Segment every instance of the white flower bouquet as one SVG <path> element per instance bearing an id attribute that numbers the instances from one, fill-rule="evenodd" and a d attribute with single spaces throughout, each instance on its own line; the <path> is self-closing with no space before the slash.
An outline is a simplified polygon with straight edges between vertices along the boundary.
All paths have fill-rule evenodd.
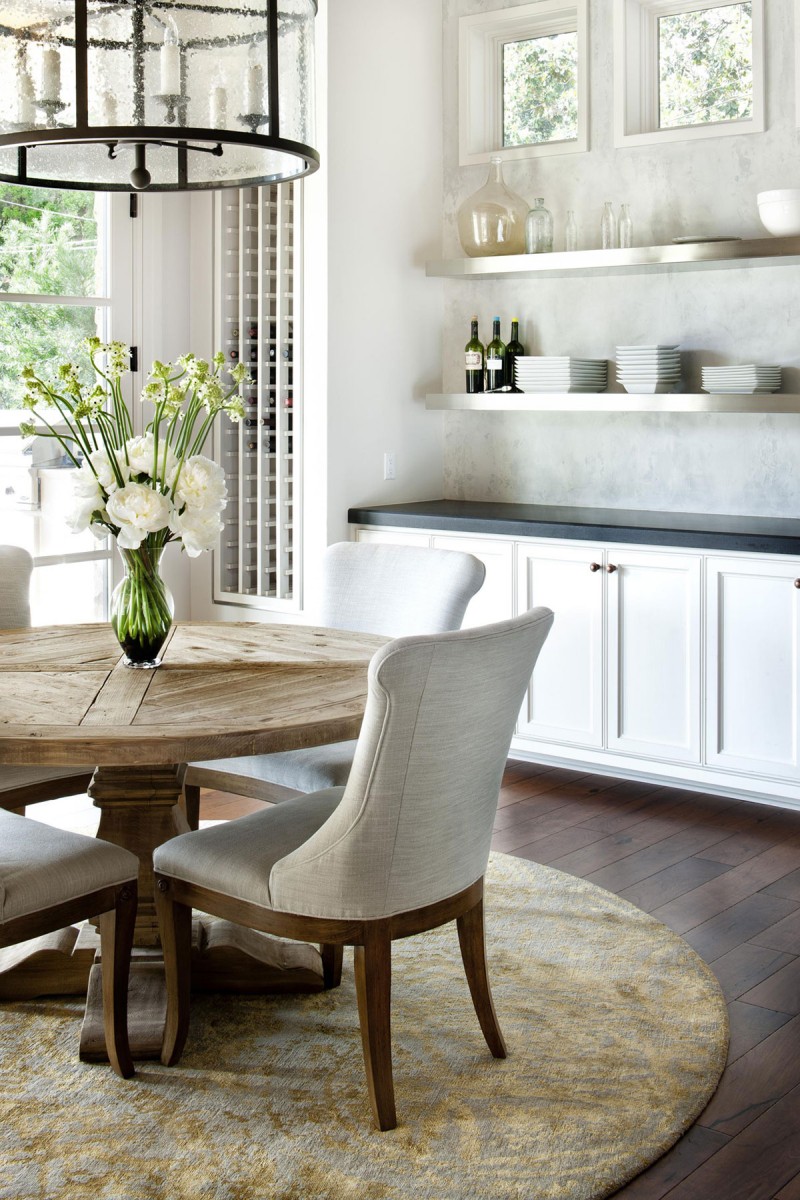
<path id="1" fill-rule="evenodd" d="M 248 376 L 247 366 L 238 364 L 229 372 L 234 385 L 226 390 L 219 379 L 225 356 L 217 352 L 210 363 L 187 353 L 174 364 L 155 361 L 140 398 L 154 409 L 143 435 L 134 437 L 132 418 L 122 397 L 121 378 L 129 369 L 130 348 L 117 341 L 104 346 L 98 337 L 84 342 L 97 380 L 92 388 L 84 387 L 72 362 L 60 365 L 57 382 L 45 382 L 30 365 L 22 371 L 26 392 L 22 403 L 35 419 L 22 423 L 21 434 L 56 438 L 75 467 L 75 505 L 66 520 L 76 533 L 89 528 L 99 537 L 113 536 L 125 562 L 126 578 L 112 596 L 112 623 L 131 666 L 158 666 L 157 653 L 166 637 L 172 620 L 171 600 L 159 572 L 161 556 L 167 543 L 179 540 L 190 558 L 212 547 L 223 527 L 221 515 L 228 496 L 223 469 L 201 453 L 218 415 L 225 413 L 233 422 L 243 419 L 243 405 L 238 388 Z"/>

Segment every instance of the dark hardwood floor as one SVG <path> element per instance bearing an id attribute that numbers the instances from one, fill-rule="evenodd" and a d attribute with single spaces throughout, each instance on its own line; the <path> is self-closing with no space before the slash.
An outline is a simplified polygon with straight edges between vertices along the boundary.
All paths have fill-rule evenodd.
<path id="1" fill-rule="evenodd" d="M 730 1057 L 716 1094 L 696 1123 L 664 1157 L 615 1195 L 626 1200 L 800 1200 L 800 813 L 706 794 L 512 761 L 506 773 L 497 816 L 494 848 L 584 877 L 631 901 L 680 933 L 713 968 L 728 1001 L 731 1023 Z M 203 794 L 202 817 L 209 819 L 231 818 L 259 808 L 259 803 L 212 792 Z"/>

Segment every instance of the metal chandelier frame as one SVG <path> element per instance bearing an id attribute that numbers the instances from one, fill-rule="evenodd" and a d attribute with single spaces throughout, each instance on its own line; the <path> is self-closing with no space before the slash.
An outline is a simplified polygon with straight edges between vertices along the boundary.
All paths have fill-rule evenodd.
<path id="1" fill-rule="evenodd" d="M 132 50 L 134 107 L 135 125 L 89 126 L 88 42 L 88 0 L 74 0 L 75 37 L 59 39 L 60 46 L 75 49 L 75 125 L 16 130 L 0 135 L 0 149 L 17 146 L 17 172 L 0 174 L 0 181 L 37 187 L 105 191 L 131 191 L 131 187 L 153 191 L 200 190 L 247 187 L 298 179 L 319 169 L 319 152 L 307 144 L 280 137 L 278 0 L 265 0 L 267 30 L 259 35 L 191 39 L 181 42 L 179 94 L 153 97 L 165 105 L 165 125 L 145 125 L 145 56 L 159 46 L 145 41 L 145 16 L 165 24 L 147 0 L 132 0 L 132 5 L 109 0 L 109 10 L 132 11 L 133 43 L 107 39 L 93 40 L 91 49 Z M 268 39 L 267 81 L 268 113 L 244 114 L 237 119 L 250 126 L 244 131 L 185 126 L 179 122 L 191 99 L 186 93 L 186 52 L 192 49 L 248 45 Z M 42 178 L 35 169 L 35 150 L 42 145 L 100 145 L 107 145 L 109 158 L 116 158 L 120 148 L 134 148 L 134 167 L 128 182 L 92 182 Z M 280 152 L 301 162 L 301 169 L 291 174 L 284 172 L 230 179 L 190 180 L 188 170 L 189 153 L 202 153 L 221 158 L 226 144 Z M 172 147 L 176 153 L 175 183 L 151 183 L 146 166 L 146 147 Z M 253 18 L 253 10 L 177 0 L 168 9 L 221 16 Z M 45 35 L 0 25 L 0 35 L 35 45 L 55 41 L 50 27 Z M 318 13 L 318 0 L 311 0 L 314 14 Z M 267 126 L 266 135 L 257 131 Z"/>

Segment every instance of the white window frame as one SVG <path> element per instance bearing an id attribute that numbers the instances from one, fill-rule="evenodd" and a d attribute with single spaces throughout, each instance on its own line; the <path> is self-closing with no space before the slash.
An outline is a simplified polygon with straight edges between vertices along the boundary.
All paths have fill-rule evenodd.
<path id="1" fill-rule="evenodd" d="M 620 147 L 657 144 L 670 141 L 760 133 L 765 130 L 765 69 L 763 0 L 752 0 L 753 52 L 753 110 L 751 118 L 664 129 L 659 129 L 658 21 L 660 17 L 727 6 L 737 0 L 614 0 L 614 110 L 615 146 Z"/>
<path id="2" fill-rule="evenodd" d="M 126 194 L 108 194 L 103 196 L 106 239 L 103 262 L 102 296 L 71 296 L 49 293 L 24 294 L 0 293 L 0 303 L 32 305 L 61 305 L 73 307 L 91 307 L 103 313 L 103 337 L 128 341 L 127 331 L 131 325 L 132 293 L 132 247 L 131 222 L 125 212 L 129 202 Z M 108 565 L 107 601 L 114 583 L 114 561 L 110 540 L 98 541 L 96 550 L 71 552 L 67 550 L 60 554 L 33 555 L 33 569 L 86 562 L 106 561 Z M 31 416 L 25 409 L 0 411 L 0 437 L 19 437 L 19 423 Z M 62 433 L 67 433 L 66 426 L 56 423 L 55 428 Z M 127 381 L 125 389 L 130 404 L 131 383 Z"/>
<path id="3" fill-rule="evenodd" d="M 588 31 L 587 0 L 542 0 L 542 2 L 462 17 L 459 22 L 459 161 L 462 166 L 488 162 L 491 156 L 499 156 L 506 161 L 560 154 L 587 152 L 589 144 Z M 503 46 L 510 42 L 577 31 L 577 95 L 578 117 L 577 137 L 573 139 L 503 148 Z"/>

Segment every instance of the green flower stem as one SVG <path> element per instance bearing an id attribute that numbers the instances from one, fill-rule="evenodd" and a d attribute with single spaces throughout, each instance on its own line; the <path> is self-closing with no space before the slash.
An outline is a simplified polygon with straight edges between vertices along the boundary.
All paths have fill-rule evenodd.
<path id="1" fill-rule="evenodd" d="M 135 663 L 151 661 L 155 659 L 172 625 L 172 610 L 169 597 L 159 571 L 163 544 L 143 544 L 136 550 L 120 549 L 126 570 L 126 577 L 116 590 L 112 599 L 112 627 L 128 658 Z M 160 535 L 154 535 L 154 542 L 161 542 Z"/>

